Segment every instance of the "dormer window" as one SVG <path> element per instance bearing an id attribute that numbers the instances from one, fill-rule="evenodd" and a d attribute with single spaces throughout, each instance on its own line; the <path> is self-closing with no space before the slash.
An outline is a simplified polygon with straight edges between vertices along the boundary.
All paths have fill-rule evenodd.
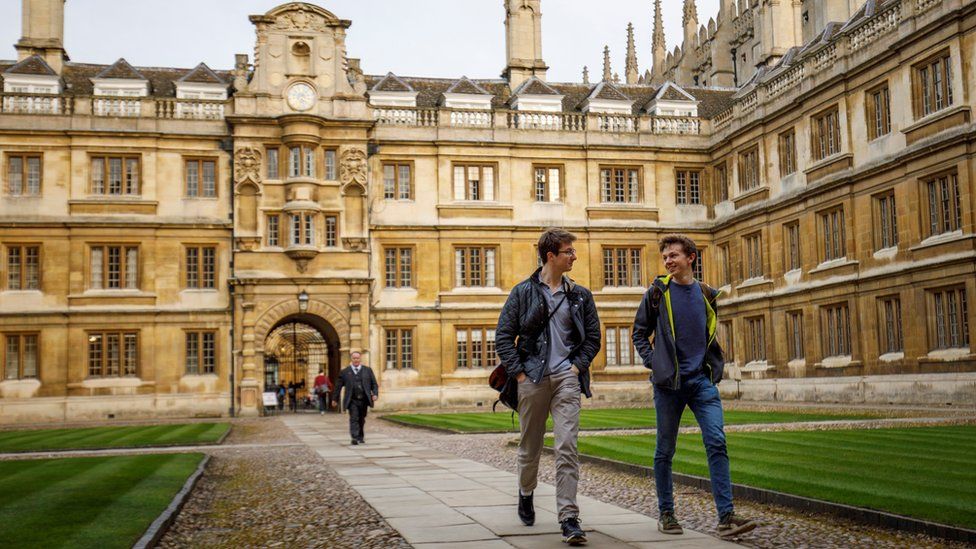
<path id="1" fill-rule="evenodd" d="M 509 102 L 513 109 L 521 111 L 554 112 L 563 112 L 562 102 L 564 95 L 537 77 L 533 76 L 524 82 L 513 91 L 512 97 Z"/>
<path id="2" fill-rule="evenodd" d="M 58 114 L 61 109 L 60 101 L 55 97 L 36 97 L 40 95 L 55 95 L 61 93 L 61 81 L 58 75 L 38 56 L 33 56 L 23 60 L 4 71 L 3 77 L 4 83 L 3 90 L 4 94 L 12 94 L 3 98 L 3 112 L 12 112 L 50 114 Z"/>
<path id="3" fill-rule="evenodd" d="M 375 106 L 398 107 L 416 107 L 416 100 L 418 93 L 410 84 L 390 72 L 372 87 L 369 92 L 369 104 Z"/>
<path id="4" fill-rule="evenodd" d="M 129 64 L 125 59 L 120 59 L 115 63 L 108 67 L 91 80 L 94 86 L 94 92 L 93 108 L 95 116 L 109 116 L 138 117 L 141 113 L 141 102 L 136 98 L 149 96 L 149 81 Z"/>
<path id="5" fill-rule="evenodd" d="M 644 109 L 647 113 L 656 116 L 698 117 L 698 102 L 696 98 L 672 82 L 666 82 L 658 91 L 652 100 L 648 102 Z"/>

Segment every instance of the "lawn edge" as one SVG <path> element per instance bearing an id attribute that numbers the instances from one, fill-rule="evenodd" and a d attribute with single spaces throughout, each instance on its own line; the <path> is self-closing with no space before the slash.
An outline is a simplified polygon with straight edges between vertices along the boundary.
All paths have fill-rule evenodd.
<path id="1" fill-rule="evenodd" d="M 87 447 L 62 449 L 40 449 L 22 450 L 4 451 L 0 450 L 0 456 L 4 456 L 22 454 L 47 453 L 56 454 L 70 454 L 74 452 L 93 452 L 111 450 L 126 450 L 139 449 L 170 448 L 206 446 L 216 446 L 221 445 L 230 434 L 233 428 L 233 424 L 228 422 L 228 430 L 215 441 L 195 443 L 190 444 L 184 443 L 171 443 L 140 445 Z"/>
<path id="2" fill-rule="evenodd" d="M 734 496 L 760 503 L 780 505 L 803 511 L 809 511 L 834 515 L 867 525 L 884 527 L 896 530 L 923 534 L 944 539 L 969 543 L 976 543 L 976 530 L 958 526 L 943 524 L 867 508 L 848 505 L 771 490 L 733 483 L 732 487 Z M 653 468 L 606 458 L 580 453 L 580 461 L 603 465 L 619 471 L 643 477 L 653 478 Z M 672 472 L 673 480 L 677 483 L 710 492 L 711 488 L 710 479 L 682 473 Z M 544 452 L 553 453 L 552 447 L 544 447 Z M 517 441 L 510 441 L 509 445 L 517 444 Z"/>
<path id="3" fill-rule="evenodd" d="M 139 540 L 133 545 L 133 549 L 147 549 L 155 547 L 168 530 L 185 504 L 196 485 L 203 474 L 211 458 L 211 455 L 204 455 L 196 470 L 192 473 L 167 507 L 150 525 Z"/>

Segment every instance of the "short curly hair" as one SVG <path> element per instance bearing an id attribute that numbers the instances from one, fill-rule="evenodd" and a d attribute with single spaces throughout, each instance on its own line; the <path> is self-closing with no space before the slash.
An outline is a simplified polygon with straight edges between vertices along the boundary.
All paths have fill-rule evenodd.
<path id="1" fill-rule="evenodd" d="M 672 245 L 677 244 L 681 246 L 685 255 L 690 256 L 693 254 L 698 255 L 698 250 L 696 245 L 693 240 L 686 236 L 681 234 L 667 234 L 659 241 L 659 251 L 663 253 L 665 249 Z"/>
<path id="2" fill-rule="evenodd" d="M 540 260 L 543 265 L 547 262 L 547 254 L 551 251 L 554 255 L 558 255 L 561 245 L 576 242 L 577 237 L 568 231 L 564 229 L 556 227 L 550 227 L 539 238 L 537 247 Z"/>

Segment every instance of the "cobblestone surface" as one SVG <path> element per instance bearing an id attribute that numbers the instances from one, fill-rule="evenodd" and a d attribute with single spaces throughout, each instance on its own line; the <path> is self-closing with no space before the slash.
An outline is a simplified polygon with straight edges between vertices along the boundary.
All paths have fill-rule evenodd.
<path id="1" fill-rule="evenodd" d="M 249 547 L 410 548 L 408 544 L 350 487 L 308 447 L 292 447 L 207 449 L 213 459 L 173 525 L 161 541 L 160 547 L 240 548 Z M 225 445 L 300 442 L 279 420 L 271 419 L 236 421 Z"/>
<path id="2" fill-rule="evenodd" d="M 735 541 L 745 546 L 758 548 L 809 547 L 851 548 L 856 547 L 889 548 L 918 548 L 969 547 L 963 544 L 953 544 L 937 538 L 866 526 L 836 517 L 799 512 L 788 508 L 736 500 L 736 511 L 761 522 L 761 527 Z M 511 472 L 516 472 L 516 448 L 507 444 L 518 435 L 506 434 L 468 435 L 442 434 L 430 431 L 399 426 L 387 422 L 373 421 L 370 430 L 380 430 L 403 440 L 421 443 L 438 450 L 449 452 Z M 580 493 L 656 518 L 658 514 L 654 480 L 614 470 L 605 466 L 583 463 L 580 477 Z M 687 527 L 716 536 L 717 517 L 711 494 L 702 490 L 676 484 L 674 488 L 678 519 Z M 540 482 L 555 483 L 553 457 L 544 453 L 540 467 Z M 581 518 L 585 525 L 586 510 L 581 508 Z M 649 455 L 654 449 L 648 448 Z"/>

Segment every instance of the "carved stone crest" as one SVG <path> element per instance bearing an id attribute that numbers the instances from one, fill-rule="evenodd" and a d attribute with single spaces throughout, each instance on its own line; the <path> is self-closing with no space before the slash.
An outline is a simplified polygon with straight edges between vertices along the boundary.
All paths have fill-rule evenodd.
<path id="1" fill-rule="evenodd" d="M 366 154 L 364 150 L 357 148 L 351 148 L 343 151 L 340 161 L 340 180 L 345 187 L 355 183 L 361 186 L 364 191 L 366 189 L 367 175 Z"/>
<path id="2" fill-rule="evenodd" d="M 325 29 L 325 19 L 319 15 L 314 13 L 310 13 L 303 8 L 300 7 L 279 17 L 275 25 L 276 29 L 287 29 L 303 31 L 321 31 Z"/>
<path id="3" fill-rule="evenodd" d="M 259 183 L 261 179 L 260 171 L 261 157 L 261 153 L 256 149 L 252 147 L 239 147 L 235 153 L 234 162 L 234 167 L 235 183 L 241 183 L 247 181 L 255 183 Z"/>

